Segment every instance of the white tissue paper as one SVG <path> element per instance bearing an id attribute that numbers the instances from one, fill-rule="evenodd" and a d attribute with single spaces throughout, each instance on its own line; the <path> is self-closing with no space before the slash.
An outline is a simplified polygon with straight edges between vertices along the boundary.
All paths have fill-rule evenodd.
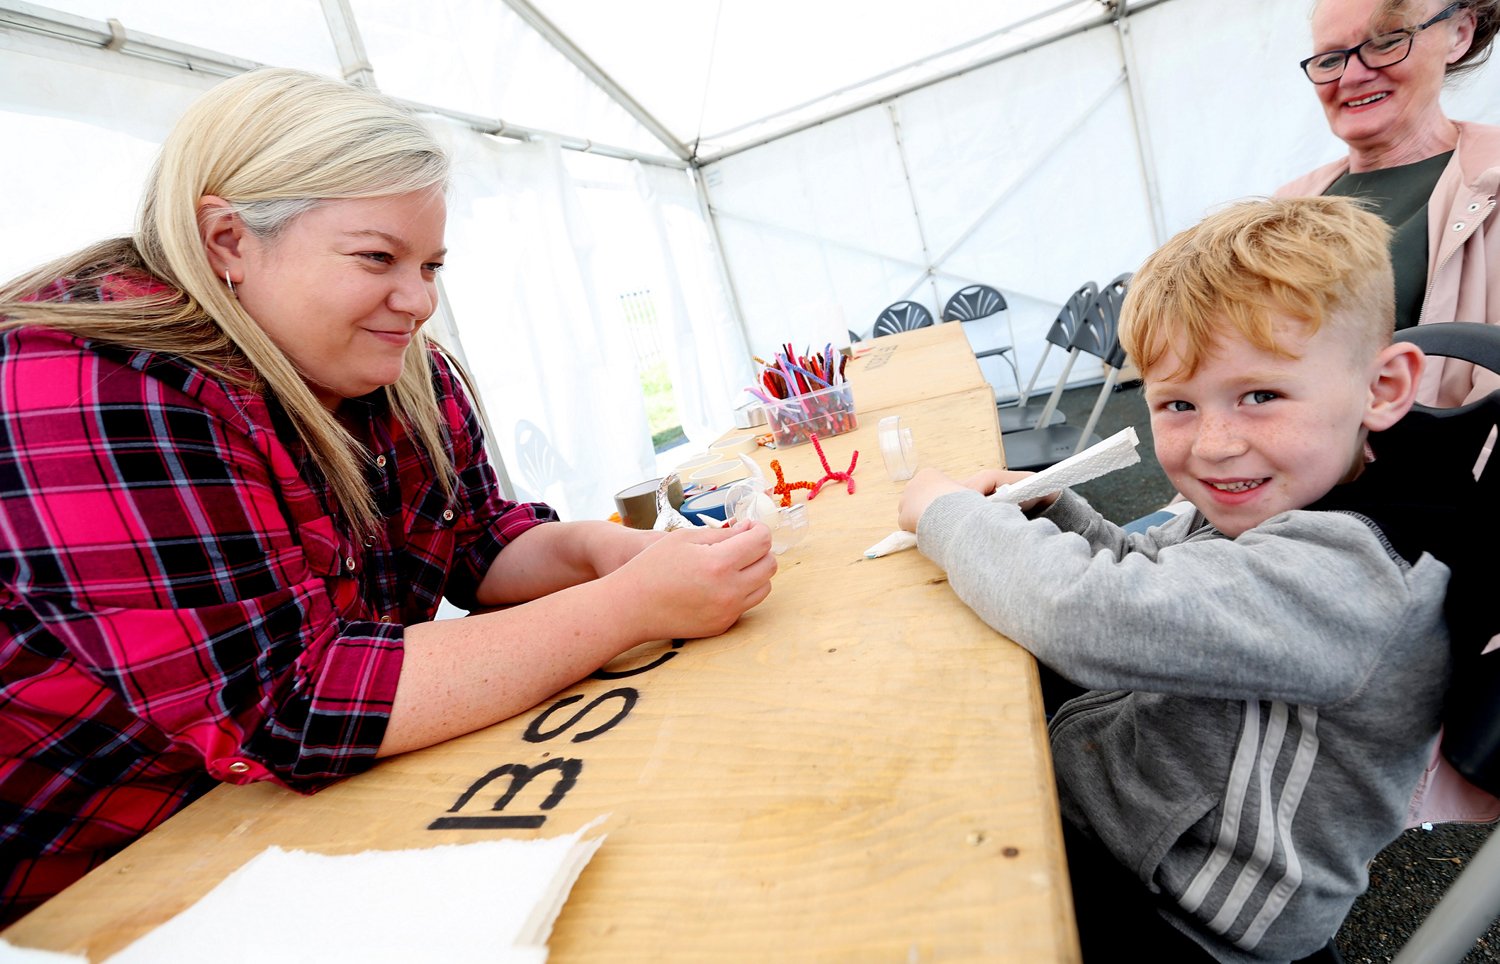
<path id="1" fill-rule="evenodd" d="M 0 938 L 0 964 L 89 964 L 88 958 L 83 956 L 22 947 L 9 944 L 4 938 Z"/>
<path id="2" fill-rule="evenodd" d="M 1017 504 L 1054 493 L 1139 462 L 1141 457 L 1136 450 L 1139 440 L 1133 427 L 1128 427 L 1089 448 L 1020 481 L 1001 487 L 988 497 L 990 501 Z M 916 534 L 900 530 L 864 551 L 864 555 L 872 559 L 917 546 Z"/>
<path id="3" fill-rule="evenodd" d="M 440 961 L 451 964 L 545 964 L 552 925 L 577 877 L 605 838 L 581 839 L 592 823 L 573 834 L 548 839 L 496 840 L 404 851 L 372 851 L 346 856 L 328 856 L 270 847 L 241 867 L 195 904 L 107 960 L 109 964 L 194 964 L 210 960 L 226 964 L 273 961 L 381 963 Z"/>

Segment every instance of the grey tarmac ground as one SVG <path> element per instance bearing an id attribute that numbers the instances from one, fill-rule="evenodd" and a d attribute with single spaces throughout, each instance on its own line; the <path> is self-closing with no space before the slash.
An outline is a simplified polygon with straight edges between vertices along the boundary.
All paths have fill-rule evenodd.
<path id="1" fill-rule="evenodd" d="M 1347 964 L 1377 964 L 1391 960 L 1489 835 L 1494 825 L 1449 824 L 1406 832 L 1376 857 L 1370 867 L 1370 887 L 1354 906 L 1335 940 Z M 1102 439 L 1132 424 L 1141 438 L 1142 462 L 1075 489 L 1111 521 L 1124 523 L 1156 510 L 1175 494 L 1153 458 L 1148 414 L 1140 387 L 1128 387 L 1111 394 L 1096 432 Z M 1098 386 L 1065 391 L 1060 407 L 1071 424 L 1084 425 L 1099 392 Z M 1500 960 L 1500 925 L 1497 921 L 1463 960 L 1465 964 Z"/>

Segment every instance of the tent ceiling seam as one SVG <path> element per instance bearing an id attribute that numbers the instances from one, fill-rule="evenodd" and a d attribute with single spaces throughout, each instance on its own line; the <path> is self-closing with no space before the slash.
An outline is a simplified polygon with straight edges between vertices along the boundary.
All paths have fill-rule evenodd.
<path id="1" fill-rule="evenodd" d="M 925 234 L 925 228 L 912 181 L 908 165 L 895 104 L 888 101 L 886 108 L 903 173 L 924 259 L 926 263 L 923 268 L 925 279 L 931 279 L 936 265 L 932 259 Z M 935 310 L 941 312 L 935 278 L 932 282 Z M 922 282 L 920 278 L 916 285 L 902 297 L 909 297 Z"/>
<path id="2" fill-rule="evenodd" d="M 511 124 L 500 119 L 488 118 L 400 98 L 394 98 L 417 112 L 446 117 L 483 133 L 520 140 L 548 137 L 557 139 L 564 149 L 580 151 L 587 146 L 592 153 L 682 170 L 689 166 L 687 161 L 594 142 L 585 138 Z M 102 50 L 107 49 L 114 36 L 107 24 L 18 0 L 0 0 L 0 30 L 32 33 Z M 121 55 L 167 64 L 193 73 L 228 78 L 266 65 L 256 62 L 126 29 L 126 43 L 115 52 Z"/>
<path id="3" fill-rule="evenodd" d="M 1149 134 L 1145 101 L 1139 87 L 1140 74 L 1135 62 L 1133 43 L 1129 29 L 1127 17 L 1123 16 L 1115 21 L 1117 42 L 1125 75 L 1132 128 L 1136 143 L 1138 157 L 1145 189 L 1154 245 L 1159 246 L 1165 241 L 1167 236 L 1155 161 Z M 1117 0 L 1128 14 L 1128 0 Z"/>
<path id="4" fill-rule="evenodd" d="M 1064 2 L 1014 22 L 976 38 L 845 86 L 798 104 L 720 132 L 705 136 L 707 140 L 714 141 L 817 104 L 922 65 L 972 47 L 1036 21 L 1084 3 L 1092 3 L 1098 0 L 1064 0 Z"/>
<path id="5" fill-rule="evenodd" d="M 696 166 L 705 166 L 774 142 L 819 125 L 894 100 L 911 93 L 1024 54 L 1097 28 L 1110 25 L 1121 15 L 1133 16 L 1171 0 L 1137 0 L 1124 14 L 1112 9 L 1091 20 L 1066 28 L 1023 45 L 974 62 L 837 109 L 745 143 L 694 160 Z"/>
<path id="6" fill-rule="evenodd" d="M 689 160 L 693 153 L 663 124 L 621 86 L 580 48 L 559 28 L 549 20 L 527 0 L 504 0 L 507 6 L 599 87 L 619 106 L 645 127 L 675 155 L 683 161 Z"/>

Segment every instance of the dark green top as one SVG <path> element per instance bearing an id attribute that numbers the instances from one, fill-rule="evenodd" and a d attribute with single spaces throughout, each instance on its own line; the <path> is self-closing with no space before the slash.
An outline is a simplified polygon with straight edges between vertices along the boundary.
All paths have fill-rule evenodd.
<path id="1" fill-rule="evenodd" d="M 1393 230 L 1390 248 L 1395 280 L 1395 309 L 1397 330 L 1415 326 L 1418 322 L 1427 286 L 1428 247 L 1428 201 L 1453 152 L 1449 151 L 1415 163 L 1359 173 L 1345 173 L 1325 191 L 1325 195 L 1367 198 L 1371 212 L 1382 218 Z"/>

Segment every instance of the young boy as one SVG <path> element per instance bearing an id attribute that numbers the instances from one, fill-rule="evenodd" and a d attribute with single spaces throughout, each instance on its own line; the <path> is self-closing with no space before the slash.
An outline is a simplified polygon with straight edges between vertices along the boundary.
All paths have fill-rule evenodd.
<path id="1" fill-rule="evenodd" d="M 1289 961 L 1323 948 L 1367 882 L 1366 863 L 1401 832 L 1408 802 L 1434 746 L 1450 660 L 1443 608 L 1449 569 L 1386 525 L 1391 492 L 1411 502 L 1411 467 L 1380 464 L 1381 437 L 1412 405 L 1423 358 L 1416 347 L 1393 343 L 1393 286 L 1385 227 L 1377 218 L 1337 198 L 1239 202 L 1173 238 L 1135 274 L 1123 313 L 1122 342 L 1144 375 L 1157 456 L 1175 486 L 1197 509 L 1143 535 L 1127 535 L 1069 491 L 1018 508 L 982 498 L 1022 473 L 984 471 L 963 485 L 930 470 L 909 482 L 900 507 L 901 526 L 917 531 L 921 550 L 948 571 L 951 587 L 986 621 L 1086 692 L 1055 711 L 1050 733 L 1085 960 L 1104 961 L 1144 952 L 1156 960 Z"/>

